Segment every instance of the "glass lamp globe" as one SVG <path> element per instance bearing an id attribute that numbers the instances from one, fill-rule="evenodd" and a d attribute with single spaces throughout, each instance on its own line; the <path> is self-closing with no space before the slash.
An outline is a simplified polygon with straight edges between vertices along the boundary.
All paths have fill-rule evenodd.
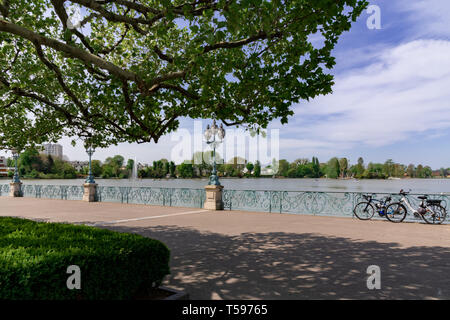
<path id="1" fill-rule="evenodd" d="M 205 131 L 204 135 L 207 141 L 209 141 L 212 135 L 211 129 L 209 125 L 208 125 Z"/>
<path id="2" fill-rule="evenodd" d="M 223 140 L 225 136 L 225 134 L 226 134 L 222 124 L 221 125 L 218 131 L 218 136 L 220 140 Z"/>

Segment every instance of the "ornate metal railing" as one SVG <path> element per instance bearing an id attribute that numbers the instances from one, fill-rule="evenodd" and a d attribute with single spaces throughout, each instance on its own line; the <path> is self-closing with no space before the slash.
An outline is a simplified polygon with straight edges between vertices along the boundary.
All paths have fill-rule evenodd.
<path id="1" fill-rule="evenodd" d="M 0 196 L 8 196 L 9 194 L 10 189 L 10 185 L 8 184 L 0 184 Z"/>
<path id="2" fill-rule="evenodd" d="M 363 193 L 353 192 L 322 192 L 300 191 L 270 191 L 248 190 L 231 190 L 225 189 L 223 194 L 224 208 L 228 210 L 243 210 L 247 211 L 304 214 L 328 216 L 342 216 L 352 217 L 355 205 L 364 200 Z M 175 188 L 135 187 L 97 186 L 97 201 L 104 202 L 112 202 L 153 205 L 202 208 L 205 200 L 205 189 Z M 44 198 L 70 200 L 81 200 L 83 196 L 83 186 L 47 185 L 22 185 L 22 192 L 24 197 Z M 450 194 L 428 194 L 430 199 L 441 199 L 443 206 L 450 210 Z M 417 208 L 421 200 L 416 197 L 422 194 L 409 194 L 408 198 L 413 207 Z M 0 184 L 0 196 L 9 196 L 9 184 Z M 381 199 L 391 194 L 383 193 L 373 194 L 374 198 Z M 407 220 L 420 220 L 420 219 L 408 213 Z M 392 202 L 400 200 L 401 196 L 394 193 Z M 450 222 L 450 215 L 446 221 Z"/>
<path id="3" fill-rule="evenodd" d="M 55 185 L 22 185 L 22 193 L 24 197 L 44 198 L 51 199 L 74 200 L 81 200 L 83 197 L 83 186 Z"/>
<path id="4" fill-rule="evenodd" d="M 205 189 L 173 188 L 138 187 L 123 187 L 101 186 L 97 186 L 97 200 L 103 202 L 114 202 L 140 204 L 167 206 L 188 207 L 195 207 L 202 208 L 205 200 Z"/>
<path id="5" fill-rule="evenodd" d="M 224 190 L 223 196 L 224 208 L 231 210 L 239 210 L 263 212 L 274 212 L 283 213 L 306 214 L 328 216 L 346 216 L 351 217 L 354 215 L 353 210 L 356 204 L 364 200 L 363 193 L 347 192 L 321 192 L 299 191 L 266 191 L 244 190 Z M 445 208 L 450 201 L 450 195 L 436 194 L 429 194 L 430 199 L 440 199 Z M 418 207 L 420 200 L 416 198 L 420 194 L 410 194 L 408 198 L 413 207 Z M 374 198 L 382 198 L 391 194 L 380 193 L 374 194 Z M 392 195 L 392 202 L 400 200 L 401 195 Z M 410 214 L 406 217 L 410 220 L 416 220 L 417 218 Z"/>

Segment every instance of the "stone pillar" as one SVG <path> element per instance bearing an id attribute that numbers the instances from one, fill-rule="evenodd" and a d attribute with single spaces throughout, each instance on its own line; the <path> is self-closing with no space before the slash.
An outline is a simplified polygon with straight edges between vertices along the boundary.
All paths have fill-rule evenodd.
<path id="1" fill-rule="evenodd" d="M 95 183 L 86 183 L 83 185 L 84 187 L 83 201 L 89 202 L 93 202 L 97 201 L 96 196 L 96 192 L 97 184 Z"/>
<path id="2" fill-rule="evenodd" d="M 207 185 L 206 187 L 205 185 L 206 195 L 206 199 L 204 205 L 204 209 L 213 210 L 223 210 L 222 192 L 223 186 L 219 185 Z"/>
<path id="3" fill-rule="evenodd" d="M 23 182 L 11 182 L 10 185 L 10 191 L 9 196 L 12 197 L 21 197 L 23 196 L 21 187 L 22 183 Z"/>

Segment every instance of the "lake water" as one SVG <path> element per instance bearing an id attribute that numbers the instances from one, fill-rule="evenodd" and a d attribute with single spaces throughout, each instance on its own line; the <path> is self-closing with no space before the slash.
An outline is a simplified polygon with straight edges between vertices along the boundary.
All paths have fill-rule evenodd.
<path id="1" fill-rule="evenodd" d="M 230 178 L 226 179 L 222 178 L 221 183 L 226 189 L 241 190 L 313 191 L 332 192 L 363 192 L 386 193 L 398 193 L 400 189 L 409 190 L 410 188 L 412 193 L 421 194 L 443 193 L 450 194 L 450 179 L 413 179 L 391 180 L 352 180 L 316 179 L 274 179 L 270 178 L 248 179 L 244 178 L 240 179 L 236 179 Z M 96 179 L 97 183 L 102 186 L 158 187 L 171 188 L 202 188 L 208 183 L 208 179 L 138 179 L 136 180 Z M 67 185 L 82 185 L 85 181 L 81 179 L 53 180 L 23 180 L 24 184 Z M 7 183 L 10 181 L 1 179 L 0 184 Z"/>

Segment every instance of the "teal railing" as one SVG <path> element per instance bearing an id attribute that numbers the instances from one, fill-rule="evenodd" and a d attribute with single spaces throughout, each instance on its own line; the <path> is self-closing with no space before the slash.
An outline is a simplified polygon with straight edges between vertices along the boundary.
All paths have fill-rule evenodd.
<path id="1" fill-rule="evenodd" d="M 303 214 L 330 216 L 345 216 L 350 217 L 354 216 L 353 209 L 358 202 L 365 201 L 363 195 L 368 193 L 348 192 L 321 192 L 299 191 L 269 191 L 247 190 L 224 190 L 223 197 L 224 205 L 224 209 L 264 212 Z M 438 194 L 429 194 L 430 199 L 440 199 L 445 208 L 450 201 L 450 195 Z M 408 198 L 413 207 L 418 207 L 420 200 L 416 198 L 420 194 L 409 194 Z M 391 194 L 380 193 L 374 194 L 374 198 L 381 199 Z M 400 200 L 401 196 L 394 193 L 392 202 Z M 407 215 L 408 219 L 416 220 L 417 218 L 411 215 Z"/>
<path id="2" fill-rule="evenodd" d="M 231 190 L 225 189 L 223 193 L 224 210 L 237 210 L 261 212 L 302 214 L 329 216 L 352 217 L 355 205 L 364 200 L 363 193 L 355 192 L 325 192 L 295 191 Z M 97 186 L 97 202 L 111 202 L 168 206 L 202 208 L 205 200 L 205 189 L 175 188 L 135 187 Z M 22 185 L 23 197 L 71 200 L 81 200 L 83 196 L 83 186 L 50 185 Z M 428 194 L 429 198 L 442 200 L 443 206 L 447 208 L 450 201 L 450 194 Z M 407 197 L 414 207 L 418 207 L 420 200 L 416 197 L 422 194 L 411 194 Z M 9 184 L 0 184 L 0 196 L 7 196 L 9 192 Z M 387 193 L 377 193 L 373 197 L 380 199 L 388 195 Z M 400 200 L 400 195 L 392 195 L 394 201 Z M 407 219 L 412 220 L 420 219 L 408 214 Z M 446 221 L 450 220 L 449 216 Z"/>
<path id="3" fill-rule="evenodd" d="M 123 187 L 101 186 L 97 186 L 97 201 L 104 202 L 114 202 L 138 204 L 157 205 L 163 206 L 186 207 L 195 207 L 202 208 L 205 200 L 205 189 L 173 188 L 138 187 Z"/>
<path id="4" fill-rule="evenodd" d="M 55 185 L 22 185 L 22 191 L 23 197 L 44 198 L 50 199 L 73 200 L 82 200 L 83 196 L 83 186 Z"/>
<path id="5" fill-rule="evenodd" d="M 8 184 L 0 184 L 0 196 L 7 196 L 9 195 L 10 185 Z"/>

